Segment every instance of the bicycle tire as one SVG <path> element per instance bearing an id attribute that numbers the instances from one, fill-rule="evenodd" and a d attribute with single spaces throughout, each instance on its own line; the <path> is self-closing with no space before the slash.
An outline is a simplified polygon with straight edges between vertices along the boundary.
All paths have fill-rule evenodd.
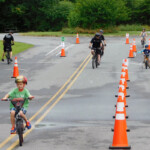
<path id="1" fill-rule="evenodd" d="M 145 62 L 145 67 L 147 70 L 148 64 L 147 59 Z"/>
<path id="2" fill-rule="evenodd" d="M 92 67 L 94 70 L 95 66 L 95 56 L 93 56 L 92 61 Z"/>
<path id="3" fill-rule="evenodd" d="M 23 124 L 23 120 L 18 120 L 16 124 L 18 136 L 19 136 L 19 145 L 22 146 L 23 140 L 23 129 L 24 125 Z"/>
<path id="4" fill-rule="evenodd" d="M 97 56 L 96 57 L 95 61 L 96 69 L 98 67 Z"/>
<path id="5" fill-rule="evenodd" d="M 19 138 L 19 145 L 22 146 L 23 142 L 23 133 L 21 128 L 18 130 L 20 130 L 18 134 Z"/>

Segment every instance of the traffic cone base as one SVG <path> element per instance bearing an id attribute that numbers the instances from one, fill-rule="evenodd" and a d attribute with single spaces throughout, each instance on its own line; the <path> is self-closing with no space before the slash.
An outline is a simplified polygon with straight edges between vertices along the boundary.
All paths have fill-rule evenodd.
<path id="1" fill-rule="evenodd" d="M 131 149 L 131 146 L 123 147 L 122 146 L 118 147 L 110 146 L 109 149 Z"/>

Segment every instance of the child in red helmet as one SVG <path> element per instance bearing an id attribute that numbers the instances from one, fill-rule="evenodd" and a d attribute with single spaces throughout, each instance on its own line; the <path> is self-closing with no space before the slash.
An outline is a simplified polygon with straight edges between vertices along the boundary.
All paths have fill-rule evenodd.
<path id="1" fill-rule="evenodd" d="M 25 86 L 27 83 L 27 78 L 24 76 L 18 76 L 17 78 L 16 76 L 15 82 L 17 86 L 17 88 L 16 88 L 11 91 L 6 95 L 5 96 L 2 100 L 4 100 L 8 98 L 14 99 L 15 98 L 24 98 L 25 100 L 24 104 L 20 112 L 19 112 L 21 117 L 25 120 L 26 124 L 26 126 L 29 130 L 31 128 L 31 124 L 27 119 L 25 115 L 27 111 L 28 105 L 29 107 L 29 102 L 28 98 L 31 99 L 33 99 L 33 97 L 25 87 Z M 11 134 L 12 134 L 16 133 L 15 122 L 15 117 L 16 109 L 12 103 L 10 101 L 10 115 L 12 127 L 11 130 Z"/>

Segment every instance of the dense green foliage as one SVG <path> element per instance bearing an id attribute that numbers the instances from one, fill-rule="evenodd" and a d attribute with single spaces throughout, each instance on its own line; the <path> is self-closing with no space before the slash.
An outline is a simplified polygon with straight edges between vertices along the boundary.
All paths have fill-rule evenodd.
<path id="1" fill-rule="evenodd" d="M 3 32 L 7 29 L 13 28 L 14 30 L 15 28 L 21 31 L 59 31 L 63 28 L 67 29 L 67 27 L 72 28 L 78 27 L 86 29 L 96 29 L 101 27 L 105 28 L 117 26 L 123 24 L 145 24 L 150 25 L 150 19 L 149 21 L 150 13 L 150 5 L 149 0 L 0 0 L 0 31 Z"/>
<path id="2" fill-rule="evenodd" d="M 117 23 L 121 23 L 124 21 L 128 20 L 128 13 L 126 13 L 127 9 L 126 5 L 125 7 L 125 2 L 122 0 L 91 0 L 77 0 L 74 10 L 70 13 L 69 20 L 69 25 L 73 27 L 80 26 L 84 28 L 93 28 L 91 29 L 97 28 L 101 26 L 103 27 L 105 26 L 116 25 Z"/>

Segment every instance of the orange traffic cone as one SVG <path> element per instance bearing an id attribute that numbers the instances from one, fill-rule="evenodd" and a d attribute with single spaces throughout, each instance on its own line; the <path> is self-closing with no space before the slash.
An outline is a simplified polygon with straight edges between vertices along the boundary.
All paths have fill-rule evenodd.
<path id="1" fill-rule="evenodd" d="M 126 44 L 129 44 L 129 33 L 126 33 Z"/>
<path id="2" fill-rule="evenodd" d="M 127 93 L 126 89 L 124 85 L 119 85 L 119 89 L 118 93 L 124 93 L 125 97 L 130 97 L 130 95 L 127 95 Z M 115 95 L 115 97 L 118 97 L 118 95 Z"/>
<path id="3" fill-rule="evenodd" d="M 65 49 L 63 47 L 61 50 L 61 56 L 59 57 L 65 57 Z"/>
<path id="4" fill-rule="evenodd" d="M 65 45 L 64 41 L 61 42 L 62 50 L 61 48 L 61 53 L 60 57 L 65 57 Z"/>
<path id="5" fill-rule="evenodd" d="M 122 67 L 128 67 L 129 65 L 129 60 L 127 59 L 123 59 Z"/>
<path id="6" fill-rule="evenodd" d="M 126 66 L 122 67 L 122 71 L 126 73 L 126 81 L 130 81 L 129 78 L 128 71 L 128 67 L 124 67 Z"/>
<path id="7" fill-rule="evenodd" d="M 116 112 L 115 122 L 114 129 L 113 141 L 111 147 L 110 145 L 109 149 L 131 149 L 131 146 L 128 145 L 128 142 L 126 129 L 127 129 L 125 116 L 124 113 L 125 112 L 119 112 L 121 113 Z"/>
<path id="8" fill-rule="evenodd" d="M 133 52 L 133 48 L 131 43 L 130 46 L 129 57 L 127 58 L 134 58 Z"/>
<path id="9" fill-rule="evenodd" d="M 127 82 L 125 78 L 126 77 L 124 77 L 120 79 L 119 85 L 123 85 L 127 88 L 125 89 L 129 89 L 128 84 L 127 86 Z"/>
<path id="10" fill-rule="evenodd" d="M 149 50 L 150 48 L 150 38 L 149 41 L 149 45 L 148 43 L 149 46 Z"/>
<path id="11" fill-rule="evenodd" d="M 122 102 L 124 102 L 126 108 L 127 107 L 128 107 L 125 96 L 124 92 L 119 92 L 118 94 L 118 98 L 120 98 L 121 96 Z M 117 101 L 118 103 L 118 100 Z M 116 105 L 115 106 L 116 108 Z"/>
<path id="12" fill-rule="evenodd" d="M 77 44 L 81 43 L 79 41 L 79 36 L 77 32 L 76 43 Z"/>
<path id="13" fill-rule="evenodd" d="M 116 113 L 120 111 L 123 112 L 124 112 L 126 118 L 128 118 L 127 113 L 126 115 L 126 110 L 124 102 L 122 98 L 122 97 L 119 96 L 117 102 L 116 109 Z M 113 116 L 113 118 L 117 117 L 115 116 L 117 115 Z M 119 105 L 119 106 L 118 107 L 118 105 Z M 121 107 L 121 108 L 120 109 L 120 107 Z M 113 132 L 113 129 L 112 130 Z M 129 129 L 128 130 L 129 132 Z"/>
<path id="14" fill-rule="evenodd" d="M 136 43 L 134 38 L 133 40 L 133 52 L 137 52 L 136 47 Z"/>
<path id="15" fill-rule="evenodd" d="M 17 78 L 15 77 L 19 76 L 19 69 L 18 68 L 17 57 L 15 57 L 15 61 L 13 74 L 12 78 Z"/>

